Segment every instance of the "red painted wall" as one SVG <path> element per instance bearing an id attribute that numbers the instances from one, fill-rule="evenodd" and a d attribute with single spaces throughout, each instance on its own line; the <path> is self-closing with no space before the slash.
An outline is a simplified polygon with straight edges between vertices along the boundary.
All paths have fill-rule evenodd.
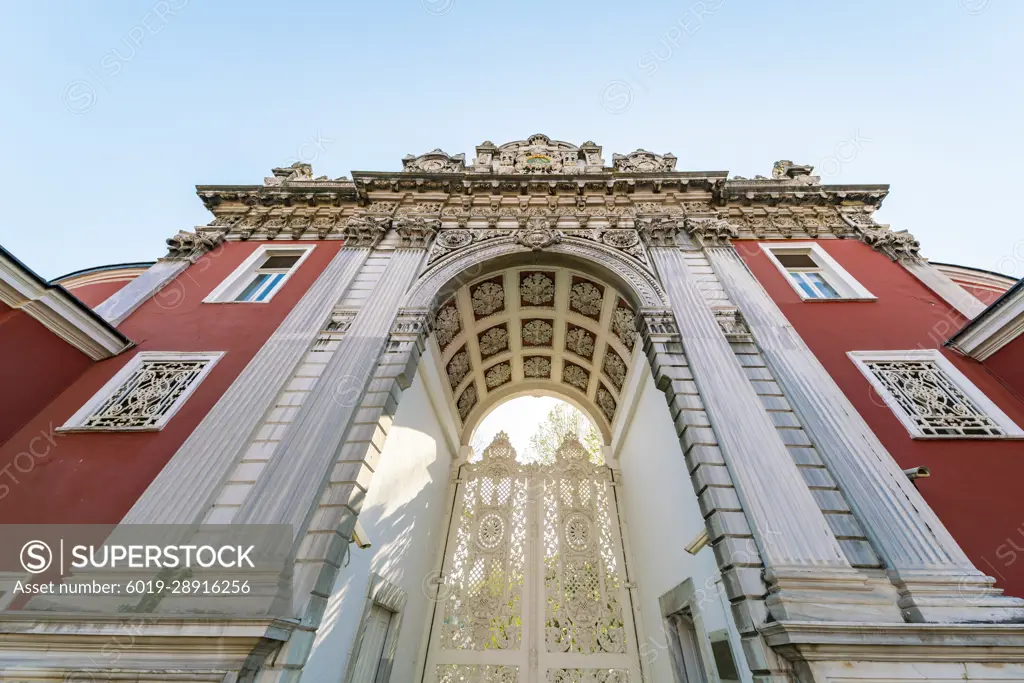
<path id="1" fill-rule="evenodd" d="M 230 242 L 203 257 L 175 279 L 160 294 L 143 304 L 118 328 L 138 345 L 120 356 L 96 363 L 21 428 L 0 450 L 0 523 L 117 523 L 220 396 L 261 347 L 339 249 L 341 242 L 320 242 L 276 296 L 267 304 L 203 304 L 201 300 L 262 243 L 258 242 Z M 52 430 L 62 425 L 138 351 L 225 351 L 224 356 L 161 432 L 55 434 Z"/>
<path id="2" fill-rule="evenodd" d="M 25 312 L 0 304 L 0 400 L 0 444 L 4 443 L 23 425 L 86 370 L 92 362 L 90 358 L 57 336 Z"/>
<path id="3" fill-rule="evenodd" d="M 981 301 L 987 306 L 999 298 L 1003 292 L 999 292 L 984 288 L 973 286 L 963 283 L 958 283 L 963 288 L 969 292 Z"/>
<path id="4" fill-rule="evenodd" d="M 985 366 L 942 349 L 942 343 L 966 321 L 901 266 L 857 240 L 823 240 L 818 243 L 877 298 L 874 302 L 803 302 L 755 242 L 741 243 L 740 254 L 754 274 L 902 468 L 927 465 L 933 476 L 918 483 L 922 493 L 979 569 L 991 575 L 1010 594 L 1024 596 L 1024 496 L 1020 496 L 1020 482 L 1024 476 L 1024 442 L 1015 440 L 915 440 L 871 388 L 867 380 L 846 355 L 846 351 L 869 350 L 938 349 L 1018 425 L 1024 425 L 1024 402 L 1009 392 Z"/>
<path id="5" fill-rule="evenodd" d="M 983 362 L 995 374 L 1019 397 L 1024 401 L 1024 334 L 1013 340 Z"/>
<path id="6" fill-rule="evenodd" d="M 93 309 L 131 281 L 126 279 L 125 281 L 107 282 L 100 282 L 81 285 L 71 288 L 66 288 L 71 294 Z"/>

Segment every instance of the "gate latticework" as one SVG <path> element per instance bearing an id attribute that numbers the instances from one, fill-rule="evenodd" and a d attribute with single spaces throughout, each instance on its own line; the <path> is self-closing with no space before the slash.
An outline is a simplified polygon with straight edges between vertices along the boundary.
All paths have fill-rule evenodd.
<path id="1" fill-rule="evenodd" d="M 464 465 L 458 481 L 454 509 L 430 637 L 425 680 L 434 683 L 641 683 L 633 616 L 624 569 L 624 558 L 610 468 L 591 462 L 588 452 L 576 439 L 565 439 L 551 464 L 519 463 L 506 433 L 499 433 L 478 462 Z"/>

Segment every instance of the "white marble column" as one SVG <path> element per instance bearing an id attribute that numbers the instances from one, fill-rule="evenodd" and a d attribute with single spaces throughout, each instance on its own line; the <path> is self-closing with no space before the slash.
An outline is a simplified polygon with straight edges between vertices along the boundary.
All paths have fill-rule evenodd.
<path id="1" fill-rule="evenodd" d="M 360 310 L 277 448 L 279 456 L 272 459 L 262 473 L 235 517 L 235 523 L 262 524 L 291 524 L 297 536 L 303 533 L 327 483 L 340 448 L 345 441 L 350 423 L 373 376 L 401 302 L 418 273 L 425 254 L 424 247 L 396 249 L 369 300 Z"/>
<path id="2" fill-rule="evenodd" d="M 901 594 L 899 605 L 908 621 L 1009 621 L 1024 618 L 1023 601 L 1000 596 L 1002 591 L 992 588 L 994 581 L 977 570 L 822 364 L 817 359 L 731 246 L 705 249 L 712 267 L 732 300 L 739 309 L 776 380 L 781 385 L 814 442 L 826 466 L 837 481 L 887 567 L 890 578 Z"/>
<path id="3" fill-rule="evenodd" d="M 872 621 L 900 621 L 899 615 L 887 594 L 873 580 L 851 568 L 830 528 L 699 289 L 700 277 L 689 269 L 682 249 L 674 245 L 676 227 L 662 223 L 655 232 L 647 231 L 652 258 L 667 291 L 681 337 L 682 346 L 741 503 L 761 553 L 769 589 L 768 606 L 776 619 L 838 619 Z M 845 603 L 830 618 L 827 605 Z"/>
<path id="4" fill-rule="evenodd" d="M 345 247 L 339 251 L 269 339 L 232 383 L 123 519 L 122 523 L 196 524 L 203 518 L 249 442 L 250 437 L 303 356 L 322 328 L 336 303 L 343 295 L 370 252 L 370 248 Z"/>

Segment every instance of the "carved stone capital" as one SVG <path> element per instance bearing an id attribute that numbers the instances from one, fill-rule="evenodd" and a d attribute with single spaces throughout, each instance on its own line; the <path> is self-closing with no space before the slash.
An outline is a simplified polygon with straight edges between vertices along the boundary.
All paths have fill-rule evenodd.
<path id="1" fill-rule="evenodd" d="M 174 236 L 167 239 L 168 253 L 163 260 L 186 260 L 193 263 L 204 254 L 220 245 L 224 240 L 224 233 L 220 232 L 203 234 L 184 231 L 180 231 Z"/>
<path id="2" fill-rule="evenodd" d="M 430 217 L 410 216 L 405 215 L 395 220 L 394 225 L 399 236 L 403 247 L 418 248 L 426 248 L 437 232 L 440 225 L 440 219 Z"/>
<path id="3" fill-rule="evenodd" d="M 887 225 L 869 226 L 859 225 L 856 229 L 861 240 L 875 249 L 886 255 L 894 261 L 908 261 L 915 262 L 921 260 L 919 243 L 912 234 L 906 231 L 892 231 Z"/>
<path id="4" fill-rule="evenodd" d="M 738 236 L 738 230 L 730 224 L 728 220 L 716 218 L 685 218 L 685 230 L 703 247 L 722 247 L 730 245 L 730 241 Z"/>
<path id="5" fill-rule="evenodd" d="M 730 308 L 728 309 L 719 309 L 714 312 L 715 318 L 729 342 L 748 342 L 752 341 L 752 336 L 740 312 L 737 308 Z"/>
<path id="6" fill-rule="evenodd" d="M 681 230 L 680 219 L 666 216 L 635 218 L 635 224 L 642 239 L 651 247 L 676 247 L 676 237 Z"/>
<path id="7" fill-rule="evenodd" d="M 385 235 L 391 222 L 390 217 L 370 216 L 351 216 L 341 231 L 346 247 L 375 247 Z"/>
<path id="8" fill-rule="evenodd" d="M 636 317 L 636 325 L 643 339 L 653 342 L 671 342 L 680 340 L 680 332 L 672 309 L 650 308 L 643 308 Z"/>

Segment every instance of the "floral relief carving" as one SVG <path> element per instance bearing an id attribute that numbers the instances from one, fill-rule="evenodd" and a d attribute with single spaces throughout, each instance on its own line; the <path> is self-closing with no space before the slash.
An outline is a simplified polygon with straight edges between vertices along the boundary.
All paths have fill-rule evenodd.
<path id="1" fill-rule="evenodd" d="M 471 288 L 471 298 L 474 317 L 478 320 L 505 310 L 505 301 L 504 288 L 500 279 L 494 279 L 479 283 Z"/>
<path id="2" fill-rule="evenodd" d="M 578 389 L 586 394 L 589 383 L 590 373 L 582 367 L 570 362 L 565 362 L 563 366 L 562 377 L 563 382 Z"/>
<path id="3" fill-rule="evenodd" d="M 593 334 L 584 328 L 569 324 L 565 340 L 565 345 L 566 349 L 588 360 L 592 359 L 595 346 L 595 338 Z"/>
<path id="4" fill-rule="evenodd" d="M 594 320 L 599 320 L 603 297 L 603 289 L 591 282 L 580 279 L 571 286 L 569 299 L 570 309 Z"/>
<path id="5" fill-rule="evenodd" d="M 464 345 L 451 359 L 447 364 L 446 369 L 450 385 L 453 390 L 457 388 L 469 373 L 471 368 L 469 355 Z"/>
<path id="6" fill-rule="evenodd" d="M 521 332 L 522 341 L 524 346 L 541 347 L 549 347 L 552 345 L 553 333 L 553 326 L 551 321 L 542 319 L 533 319 L 524 321 Z"/>
<path id="7" fill-rule="evenodd" d="M 610 380 L 617 391 L 621 391 L 624 383 L 627 372 L 627 367 L 625 363 L 615 350 L 608 346 L 605 351 L 604 359 L 602 365 L 602 370 L 606 377 Z"/>
<path id="8" fill-rule="evenodd" d="M 542 356 L 532 356 L 524 359 L 523 366 L 524 375 L 526 378 L 541 379 L 550 379 L 551 373 L 551 361 L 548 357 Z"/>
<path id="9" fill-rule="evenodd" d="M 502 324 L 491 328 L 482 333 L 478 337 L 478 341 L 480 350 L 482 357 L 489 357 L 508 350 L 508 333 L 506 325 Z"/>
<path id="10" fill-rule="evenodd" d="M 461 332 L 461 318 L 456 304 L 454 299 L 445 304 L 439 311 L 434 322 L 435 333 L 439 347 L 444 351 L 454 338 L 458 336 Z"/>
<path id="11" fill-rule="evenodd" d="M 462 393 L 458 400 L 457 407 L 459 412 L 460 418 L 464 420 L 475 406 L 478 400 L 476 385 L 471 382 Z"/>
<path id="12" fill-rule="evenodd" d="M 501 362 L 486 370 L 485 375 L 485 383 L 488 389 L 493 389 L 511 381 L 511 365 L 507 362 Z"/>
<path id="13" fill-rule="evenodd" d="M 630 309 L 620 300 L 618 305 L 613 313 L 611 324 L 613 332 L 627 349 L 632 349 L 637 336 L 636 327 L 636 320 L 634 312 Z"/>
<path id="14" fill-rule="evenodd" d="M 601 384 L 596 393 L 596 398 L 598 405 L 610 423 L 613 420 L 617 405 L 612 393 Z"/>
<path id="15" fill-rule="evenodd" d="M 554 279 L 550 274 L 542 272 L 535 272 L 531 273 L 522 273 L 520 281 L 520 288 L 521 306 L 536 306 L 549 307 L 554 304 Z"/>

